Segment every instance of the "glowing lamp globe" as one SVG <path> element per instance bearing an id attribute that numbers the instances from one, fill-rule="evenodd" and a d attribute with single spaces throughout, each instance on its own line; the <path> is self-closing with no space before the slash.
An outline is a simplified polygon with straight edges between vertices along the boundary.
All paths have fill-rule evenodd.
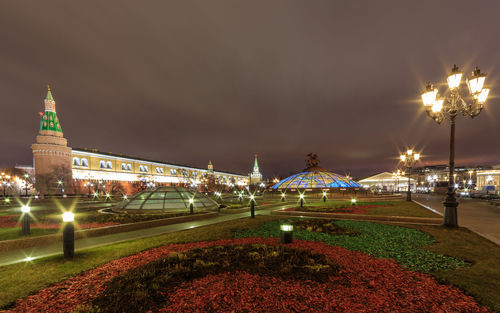
<path id="1" fill-rule="evenodd" d="M 29 213 L 30 211 L 30 207 L 26 205 L 25 205 L 21 207 L 21 211 L 24 213 Z"/>
<path id="2" fill-rule="evenodd" d="M 424 106 L 428 107 L 433 105 L 436 99 L 438 90 L 435 88 L 430 84 L 428 84 L 426 88 L 426 92 L 425 90 L 421 95 Z"/>
<path id="3" fill-rule="evenodd" d="M 62 215 L 63 222 L 73 222 L 74 220 L 74 214 L 71 212 L 64 212 Z"/>
<path id="4" fill-rule="evenodd" d="M 293 225 L 285 224 L 284 224 L 280 226 L 280 230 L 283 231 L 293 231 Z"/>
<path id="5" fill-rule="evenodd" d="M 486 76 L 486 74 L 480 72 L 480 68 L 476 67 L 471 77 L 467 80 L 467 84 L 470 92 L 473 96 L 481 92 L 483 88 Z"/>
<path id="6" fill-rule="evenodd" d="M 432 107 L 432 111 L 433 113 L 437 113 L 441 111 L 443 107 L 443 105 L 444 99 L 437 99 L 433 105 Z"/>
<path id="7" fill-rule="evenodd" d="M 459 71 L 459 69 L 455 64 L 451 72 L 447 79 L 448 85 L 450 89 L 450 90 L 454 90 L 458 88 L 460 84 L 461 78 L 463 73 Z"/>
<path id="8" fill-rule="evenodd" d="M 485 103 L 489 93 L 490 89 L 486 88 L 484 89 L 482 89 L 480 93 L 477 95 L 477 99 L 478 103 L 483 104 Z"/>

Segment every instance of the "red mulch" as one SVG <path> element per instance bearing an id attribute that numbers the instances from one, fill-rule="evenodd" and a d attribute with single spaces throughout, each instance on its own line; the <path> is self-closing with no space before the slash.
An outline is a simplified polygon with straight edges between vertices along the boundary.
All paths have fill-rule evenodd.
<path id="1" fill-rule="evenodd" d="M 207 276 L 178 286 L 173 293 L 166 295 L 174 304 L 161 310 L 166 312 L 291 312 L 478 312 L 490 312 L 488 308 L 480 306 L 472 297 L 466 295 L 456 287 L 440 284 L 430 275 L 404 269 L 393 260 L 377 259 L 358 251 L 353 251 L 319 242 L 301 241 L 297 240 L 287 246 L 294 248 L 301 248 L 324 254 L 340 267 L 339 275 L 330 277 L 330 282 L 322 283 L 307 281 L 283 281 L 274 277 L 261 277 L 241 272 Z M 167 245 L 115 260 L 79 275 L 41 290 L 36 294 L 17 301 L 16 307 L 8 312 L 69 312 L 80 304 L 87 303 L 104 290 L 106 283 L 115 277 L 156 259 L 164 257 L 174 251 L 184 251 L 216 245 L 243 244 L 252 243 L 274 245 L 280 244 L 278 238 L 244 238 L 242 239 L 225 239 L 217 241 Z"/>

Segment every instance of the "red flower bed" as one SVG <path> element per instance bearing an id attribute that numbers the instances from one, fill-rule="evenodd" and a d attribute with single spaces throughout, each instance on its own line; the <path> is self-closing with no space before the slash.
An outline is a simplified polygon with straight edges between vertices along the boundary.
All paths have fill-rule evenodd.
<path id="1" fill-rule="evenodd" d="M 208 311 L 223 312 L 235 311 L 282 312 L 294 310 L 304 312 L 326 312 L 330 311 L 349 312 L 388 312 L 489 312 L 487 308 L 479 306 L 473 298 L 464 294 L 456 287 L 439 284 L 432 276 L 404 269 L 393 261 L 385 259 L 377 259 L 358 251 L 353 251 L 319 242 L 296 241 L 287 247 L 305 249 L 325 255 L 340 267 L 339 275 L 331 276 L 329 281 L 325 283 L 306 281 L 284 281 L 274 277 L 262 277 L 240 272 L 209 276 L 180 285 L 173 292 L 165 296 L 172 300 L 174 304 L 162 310 L 166 312 L 204 312 Z M 56 284 L 40 291 L 36 294 L 17 301 L 16 307 L 8 312 L 69 312 L 81 304 L 87 303 L 103 291 L 107 282 L 129 270 L 165 256 L 174 251 L 184 251 L 216 245 L 243 244 L 253 243 L 273 245 L 280 244 L 276 238 L 245 238 L 243 239 L 226 239 L 217 241 L 167 245 L 113 261 L 83 274 Z"/>
<path id="2" fill-rule="evenodd" d="M 21 227 L 21 224 L 19 223 L 20 215 L 10 215 L 8 216 L 0 216 L 0 227 Z M 76 229 L 84 229 L 104 227 L 109 226 L 117 225 L 120 223 L 112 222 L 101 223 L 95 222 L 91 222 L 93 223 L 76 224 Z M 32 220 L 30 226 L 31 228 L 44 229 L 60 229 L 63 225 L 60 223 L 38 223 Z"/>

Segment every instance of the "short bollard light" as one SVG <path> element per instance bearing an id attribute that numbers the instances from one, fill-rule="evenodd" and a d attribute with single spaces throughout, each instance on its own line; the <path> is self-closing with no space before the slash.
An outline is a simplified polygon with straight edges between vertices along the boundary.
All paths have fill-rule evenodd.
<path id="1" fill-rule="evenodd" d="M 62 214 L 63 222 L 63 247 L 64 257 L 71 258 L 74 256 L 74 214 L 71 212 L 65 212 Z"/>
<path id="2" fill-rule="evenodd" d="M 30 217 L 29 215 L 30 211 L 30 207 L 26 205 L 25 205 L 21 207 L 22 215 L 22 231 L 23 235 L 29 235 L 30 233 Z"/>
<path id="3" fill-rule="evenodd" d="M 190 198 L 189 201 L 190 214 L 194 214 L 194 199 L 192 198 Z"/>
<path id="4" fill-rule="evenodd" d="M 250 200 L 251 214 L 251 218 L 255 218 L 255 199 L 254 195 L 250 195 Z"/>
<path id="5" fill-rule="evenodd" d="M 355 198 L 352 198 L 351 201 L 351 205 L 354 205 L 352 206 L 356 205 L 357 201 Z"/>
<path id="6" fill-rule="evenodd" d="M 326 202 L 326 197 L 327 199 L 326 195 L 327 197 L 327 192 L 325 191 L 323 191 L 323 202 Z"/>
<path id="7" fill-rule="evenodd" d="M 285 195 L 285 193 L 281 193 L 281 202 L 285 202 L 286 193 Z"/>
<path id="8" fill-rule="evenodd" d="M 240 195 L 238 196 L 239 198 L 239 202 L 242 203 L 243 193 L 242 192 L 238 194 Z"/>
<path id="9" fill-rule="evenodd" d="M 299 199 L 300 197 L 300 207 L 303 208 L 304 198 L 304 194 L 302 194 L 304 193 L 300 194 Z"/>
<path id="10" fill-rule="evenodd" d="M 285 244 L 292 243 L 293 239 L 293 225 L 289 224 L 284 224 L 280 226 L 280 239 L 281 243 Z"/>

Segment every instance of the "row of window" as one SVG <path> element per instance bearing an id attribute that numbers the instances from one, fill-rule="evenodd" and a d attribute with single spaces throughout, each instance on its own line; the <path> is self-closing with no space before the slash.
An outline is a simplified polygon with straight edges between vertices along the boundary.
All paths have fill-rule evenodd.
<path id="1" fill-rule="evenodd" d="M 77 166 L 88 167 L 88 160 L 85 158 L 81 158 L 81 159 L 77 157 L 74 157 L 73 160 L 73 166 Z"/>
<path id="2" fill-rule="evenodd" d="M 73 166 L 89 167 L 88 161 L 86 158 L 82 158 L 74 157 L 73 160 Z M 99 169 L 112 169 L 113 167 L 111 161 L 105 161 L 101 160 L 99 163 Z M 128 171 L 132 171 L 132 164 L 128 163 L 121 163 L 121 170 Z M 149 167 L 146 165 L 139 165 L 139 171 L 145 173 L 149 172 Z M 160 167 L 156 167 L 156 172 L 164 175 L 164 168 Z M 173 177 L 178 175 L 177 169 L 170 169 L 170 173 Z M 188 172 L 185 168 L 182 171 L 182 176 L 188 176 Z M 199 175 L 197 171 L 192 172 L 192 176 L 196 178 Z"/>

